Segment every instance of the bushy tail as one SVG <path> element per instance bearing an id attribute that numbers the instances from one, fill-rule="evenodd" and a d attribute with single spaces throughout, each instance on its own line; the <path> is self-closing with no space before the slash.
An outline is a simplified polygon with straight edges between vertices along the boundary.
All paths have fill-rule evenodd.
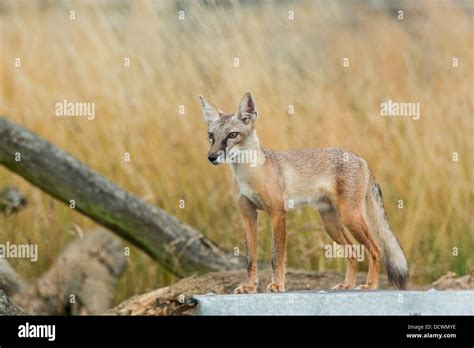
<path id="1" fill-rule="evenodd" d="M 398 240 L 394 235 L 389 224 L 385 211 L 382 198 L 382 194 L 379 186 L 372 178 L 367 196 L 367 211 L 371 229 L 375 234 L 378 244 L 381 249 L 383 258 L 385 262 L 389 280 L 392 285 L 399 289 L 405 289 L 409 276 L 409 272 L 408 263 L 403 251 Z"/>

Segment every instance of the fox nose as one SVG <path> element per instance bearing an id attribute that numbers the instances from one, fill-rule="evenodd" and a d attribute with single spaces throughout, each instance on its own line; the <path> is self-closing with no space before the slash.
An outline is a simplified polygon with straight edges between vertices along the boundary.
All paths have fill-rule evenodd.
<path id="1" fill-rule="evenodd" d="M 215 162 L 217 159 L 217 155 L 213 154 L 209 154 L 211 155 L 208 155 L 208 159 L 211 163 L 215 164 Z"/>

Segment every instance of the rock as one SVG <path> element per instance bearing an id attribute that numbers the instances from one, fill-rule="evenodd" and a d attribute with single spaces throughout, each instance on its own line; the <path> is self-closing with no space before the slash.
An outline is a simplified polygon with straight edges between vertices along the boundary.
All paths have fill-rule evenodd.
<path id="1" fill-rule="evenodd" d="M 14 300 L 29 312 L 36 315 L 83 314 L 101 314 L 110 309 L 113 299 L 116 285 L 125 268 L 126 262 L 122 243 L 109 232 L 102 229 L 97 229 L 72 242 L 63 252 L 56 262 L 51 266 L 49 270 L 36 281 L 28 286 L 26 290 L 15 296 Z"/>
<path id="2" fill-rule="evenodd" d="M 10 214 L 16 212 L 23 207 L 26 206 L 27 202 L 25 196 L 19 191 L 13 187 L 7 187 L 0 191 L 0 213 Z"/>

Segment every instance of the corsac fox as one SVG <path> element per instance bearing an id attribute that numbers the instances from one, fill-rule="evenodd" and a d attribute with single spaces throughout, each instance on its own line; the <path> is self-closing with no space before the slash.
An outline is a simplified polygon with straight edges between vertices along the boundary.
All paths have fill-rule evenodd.
<path id="1" fill-rule="evenodd" d="M 357 242 L 363 245 L 369 257 L 368 274 L 366 284 L 358 286 L 357 289 L 377 289 L 381 262 L 384 258 L 389 280 L 396 288 L 405 289 L 409 274 L 407 261 L 399 243 L 389 225 L 383 204 L 381 191 L 369 169 L 365 160 L 355 154 L 339 148 L 309 148 L 286 151 L 274 151 L 263 148 L 256 133 L 255 126 L 258 115 L 254 98 L 247 92 L 234 113 L 223 113 L 199 96 L 204 118 L 208 125 L 208 138 L 210 145 L 208 159 L 212 164 L 229 163 L 234 176 L 236 198 L 243 224 L 247 254 L 247 280 L 235 289 L 234 293 L 255 293 L 258 285 L 257 266 L 257 222 L 258 210 L 264 210 L 269 214 L 273 232 L 272 259 L 272 281 L 267 287 L 268 292 L 285 292 L 286 224 L 286 211 L 303 204 L 313 205 L 318 211 L 325 229 L 334 241 L 342 245 L 352 245 Z M 332 289 L 352 289 L 356 286 L 357 258 L 348 256 L 345 280 L 336 285 Z"/>

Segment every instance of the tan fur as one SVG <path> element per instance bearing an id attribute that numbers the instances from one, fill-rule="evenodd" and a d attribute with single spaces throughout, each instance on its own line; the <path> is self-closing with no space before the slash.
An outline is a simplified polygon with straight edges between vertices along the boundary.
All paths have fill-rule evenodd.
<path id="1" fill-rule="evenodd" d="M 262 148 L 255 131 L 257 112 L 253 98 L 248 92 L 243 98 L 237 111 L 232 114 L 219 113 L 215 108 L 201 97 L 201 104 L 209 129 L 211 146 L 208 157 L 215 165 L 220 163 L 216 156 L 219 152 L 228 154 L 249 151 L 255 153 L 256 163 L 230 163 L 235 179 L 236 196 L 243 223 L 247 252 L 248 276 L 247 281 L 236 289 L 236 293 L 255 293 L 258 284 L 257 271 L 257 210 L 267 211 L 271 219 L 273 234 L 273 252 L 272 256 L 273 278 L 266 291 L 275 292 L 285 291 L 284 279 L 286 254 L 286 211 L 303 204 L 309 204 L 315 206 L 319 212 L 324 226 L 329 235 L 339 244 L 353 244 L 354 240 L 364 245 L 369 257 L 369 270 L 366 284 L 360 286 L 359 289 L 377 289 L 381 263 L 381 258 L 385 255 L 389 275 L 399 287 L 404 287 L 408 272 L 406 260 L 393 235 L 386 219 L 380 191 L 373 178 L 364 159 L 354 154 L 339 148 L 311 148 L 286 151 L 273 151 Z M 357 260 L 350 257 L 344 282 L 334 286 L 334 289 L 354 289 L 357 267 Z"/>

